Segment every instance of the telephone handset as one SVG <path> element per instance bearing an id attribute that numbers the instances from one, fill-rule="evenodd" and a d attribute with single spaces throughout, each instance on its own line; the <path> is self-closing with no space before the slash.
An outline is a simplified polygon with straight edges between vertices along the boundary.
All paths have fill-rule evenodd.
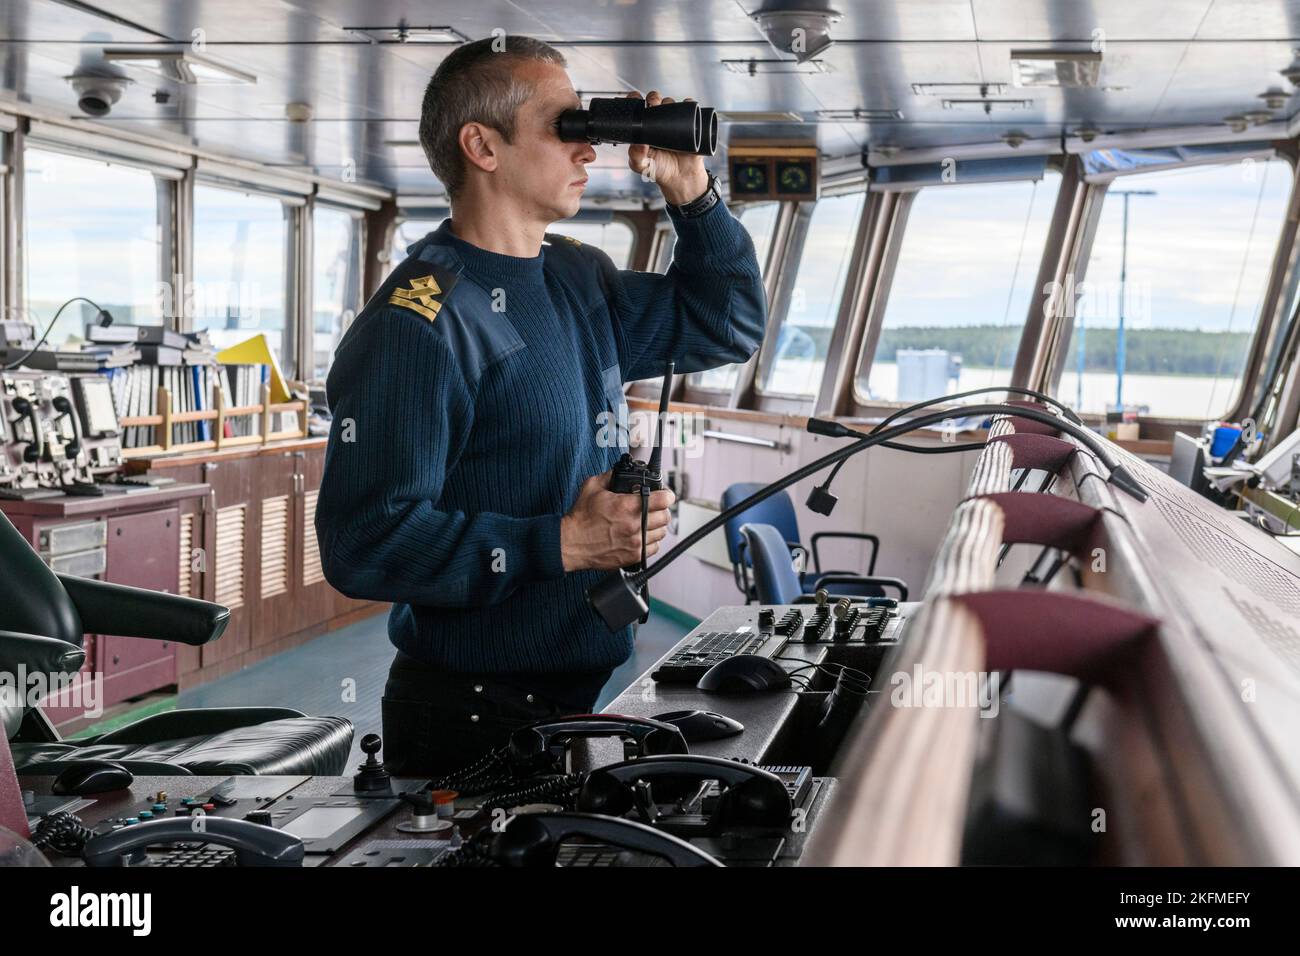
<path id="1" fill-rule="evenodd" d="M 793 813 L 793 807 L 788 790 L 779 777 L 755 766 L 717 757 L 684 755 L 652 756 L 598 768 L 587 775 L 577 800 L 577 810 L 620 817 L 635 810 L 648 823 L 658 822 L 656 805 L 689 797 L 692 789 L 700 794 L 700 784 L 715 780 L 722 789 L 709 821 L 712 830 L 735 826 L 788 827 Z"/>
<path id="2" fill-rule="evenodd" d="M 194 858 L 200 851 L 165 847 L 169 844 L 208 844 L 233 850 L 235 866 L 302 867 L 305 853 L 303 841 L 296 836 L 271 827 L 240 819 L 210 816 L 204 817 L 201 830 L 195 827 L 195 818 L 186 816 L 147 821 L 93 837 L 86 843 L 81 855 L 89 867 L 117 867 L 135 865 L 144 862 L 140 857 L 146 848 L 163 845 L 169 865 L 203 865 Z"/>
<path id="3" fill-rule="evenodd" d="M 679 729 L 674 725 L 650 719 L 610 714 L 575 714 L 542 721 L 516 729 L 502 746 L 488 752 L 474 762 L 452 773 L 430 780 L 428 788 L 434 790 L 453 790 L 465 796 L 488 794 L 480 809 L 487 811 L 530 803 L 552 803 L 570 807 L 581 783 L 583 774 L 568 772 L 569 745 L 577 738 L 619 738 L 624 740 L 624 758 L 641 757 L 657 754 L 687 754 L 687 745 Z"/>
<path id="4" fill-rule="evenodd" d="M 542 770 L 563 767 L 569 744 L 575 739 L 617 737 L 624 740 L 624 759 L 669 754 L 688 754 L 688 748 L 680 729 L 666 722 L 630 716 L 609 714 L 576 714 L 541 722 L 517 729 L 511 735 L 509 742 L 509 756 L 518 768 Z"/>
<path id="5" fill-rule="evenodd" d="M 672 866 L 685 867 L 723 866 L 718 860 L 680 838 L 637 822 L 583 813 L 522 814 L 513 818 L 502 831 L 490 834 L 486 857 L 497 865 L 523 867 L 555 867 L 560 844 L 579 837 L 627 850 L 643 852 L 666 859 Z"/>

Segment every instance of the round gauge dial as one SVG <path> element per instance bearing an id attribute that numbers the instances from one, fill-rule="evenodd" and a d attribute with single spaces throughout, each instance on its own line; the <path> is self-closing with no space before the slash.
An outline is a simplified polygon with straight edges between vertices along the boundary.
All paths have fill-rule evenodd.
<path id="1" fill-rule="evenodd" d="M 779 176 L 780 191 L 788 193 L 802 193 L 808 191 L 810 183 L 808 171 L 802 166 L 796 165 L 787 165 L 781 168 Z"/>
<path id="2" fill-rule="evenodd" d="M 766 170 L 764 166 L 757 164 L 745 164 L 738 168 L 738 184 L 742 192 L 765 192 L 767 188 L 766 175 Z"/>

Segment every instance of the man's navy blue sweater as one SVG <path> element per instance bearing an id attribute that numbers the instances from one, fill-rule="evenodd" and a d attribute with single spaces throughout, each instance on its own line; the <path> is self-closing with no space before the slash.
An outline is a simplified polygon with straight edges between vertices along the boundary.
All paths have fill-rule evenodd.
<path id="1" fill-rule="evenodd" d="M 326 387 L 333 418 L 315 520 L 326 579 L 337 589 L 356 598 L 393 602 L 388 632 L 393 645 L 417 659 L 461 673 L 596 672 L 621 664 L 631 652 L 631 629 L 612 635 L 586 603 L 585 590 L 605 572 L 564 572 L 559 527 L 585 478 L 609 469 L 622 453 L 610 422 L 626 414 L 622 383 L 660 375 L 669 359 L 684 373 L 749 359 L 761 340 L 767 310 L 753 242 L 721 202 L 709 211 L 690 221 L 670 212 L 678 232 L 673 264 L 666 275 L 619 270 L 601 250 L 551 235 L 536 258 L 518 258 L 485 251 L 455 237 L 448 222 L 418 242 L 350 327 L 338 346 Z"/>

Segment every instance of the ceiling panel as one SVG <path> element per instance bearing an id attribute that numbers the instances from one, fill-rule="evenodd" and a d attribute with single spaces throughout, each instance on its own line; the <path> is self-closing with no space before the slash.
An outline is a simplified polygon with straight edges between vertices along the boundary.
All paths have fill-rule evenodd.
<path id="1" fill-rule="evenodd" d="M 767 135 L 813 140 L 827 156 L 852 156 L 868 144 L 927 147 L 993 142 L 1010 128 L 1051 140 L 1084 124 L 1115 130 L 1216 123 L 1226 114 L 1259 107 L 1258 94 L 1273 85 L 1292 90 L 1278 74 L 1300 44 L 1300 0 L 833 0 L 842 16 L 832 29 L 836 44 L 818 57 L 828 71 L 820 74 L 734 74 L 720 62 L 775 57 L 750 16 L 762 0 L 478 0 L 146 0 L 5 0 L 0 12 L 0 90 L 81 119 L 66 77 L 74 72 L 113 70 L 134 80 L 105 125 L 186 137 L 210 149 L 279 166 L 310 166 L 328 177 L 355 170 L 358 179 L 425 194 L 437 188 L 419 149 L 392 144 L 415 139 L 421 95 L 431 73 L 453 47 L 443 44 L 369 42 L 349 27 L 450 26 L 470 37 L 525 32 L 554 41 L 568 59 L 570 76 L 579 91 L 657 88 L 725 109 L 795 111 L 803 123 L 723 126 L 722 137 Z M 1095 29 L 1105 41 L 1101 89 L 1007 89 L 1002 96 L 1032 99 L 1030 110 L 1003 114 L 962 113 L 942 108 L 941 97 L 914 93 L 912 83 L 1007 83 L 1011 49 L 1027 46 L 1090 44 Z M 206 55 L 257 75 L 257 85 L 187 87 L 104 63 L 101 50 L 109 45 L 191 44 L 197 29 Z M 650 195 L 645 184 L 623 167 L 620 150 L 604 148 L 588 194 Z M 818 109 L 901 109 L 903 121 L 816 122 Z M 284 108 L 291 101 L 310 104 L 315 118 L 307 125 L 286 122 Z M 169 94 L 169 103 L 154 102 L 157 90 Z"/>

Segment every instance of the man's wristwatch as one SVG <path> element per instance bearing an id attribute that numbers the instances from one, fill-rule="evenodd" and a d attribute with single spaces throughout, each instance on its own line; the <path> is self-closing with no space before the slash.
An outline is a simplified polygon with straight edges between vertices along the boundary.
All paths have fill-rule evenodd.
<path id="1" fill-rule="evenodd" d="M 695 218 L 702 215 L 722 200 L 719 179 L 711 173 L 708 176 L 708 185 L 705 191 L 700 197 L 675 207 L 678 213 L 685 219 Z"/>

